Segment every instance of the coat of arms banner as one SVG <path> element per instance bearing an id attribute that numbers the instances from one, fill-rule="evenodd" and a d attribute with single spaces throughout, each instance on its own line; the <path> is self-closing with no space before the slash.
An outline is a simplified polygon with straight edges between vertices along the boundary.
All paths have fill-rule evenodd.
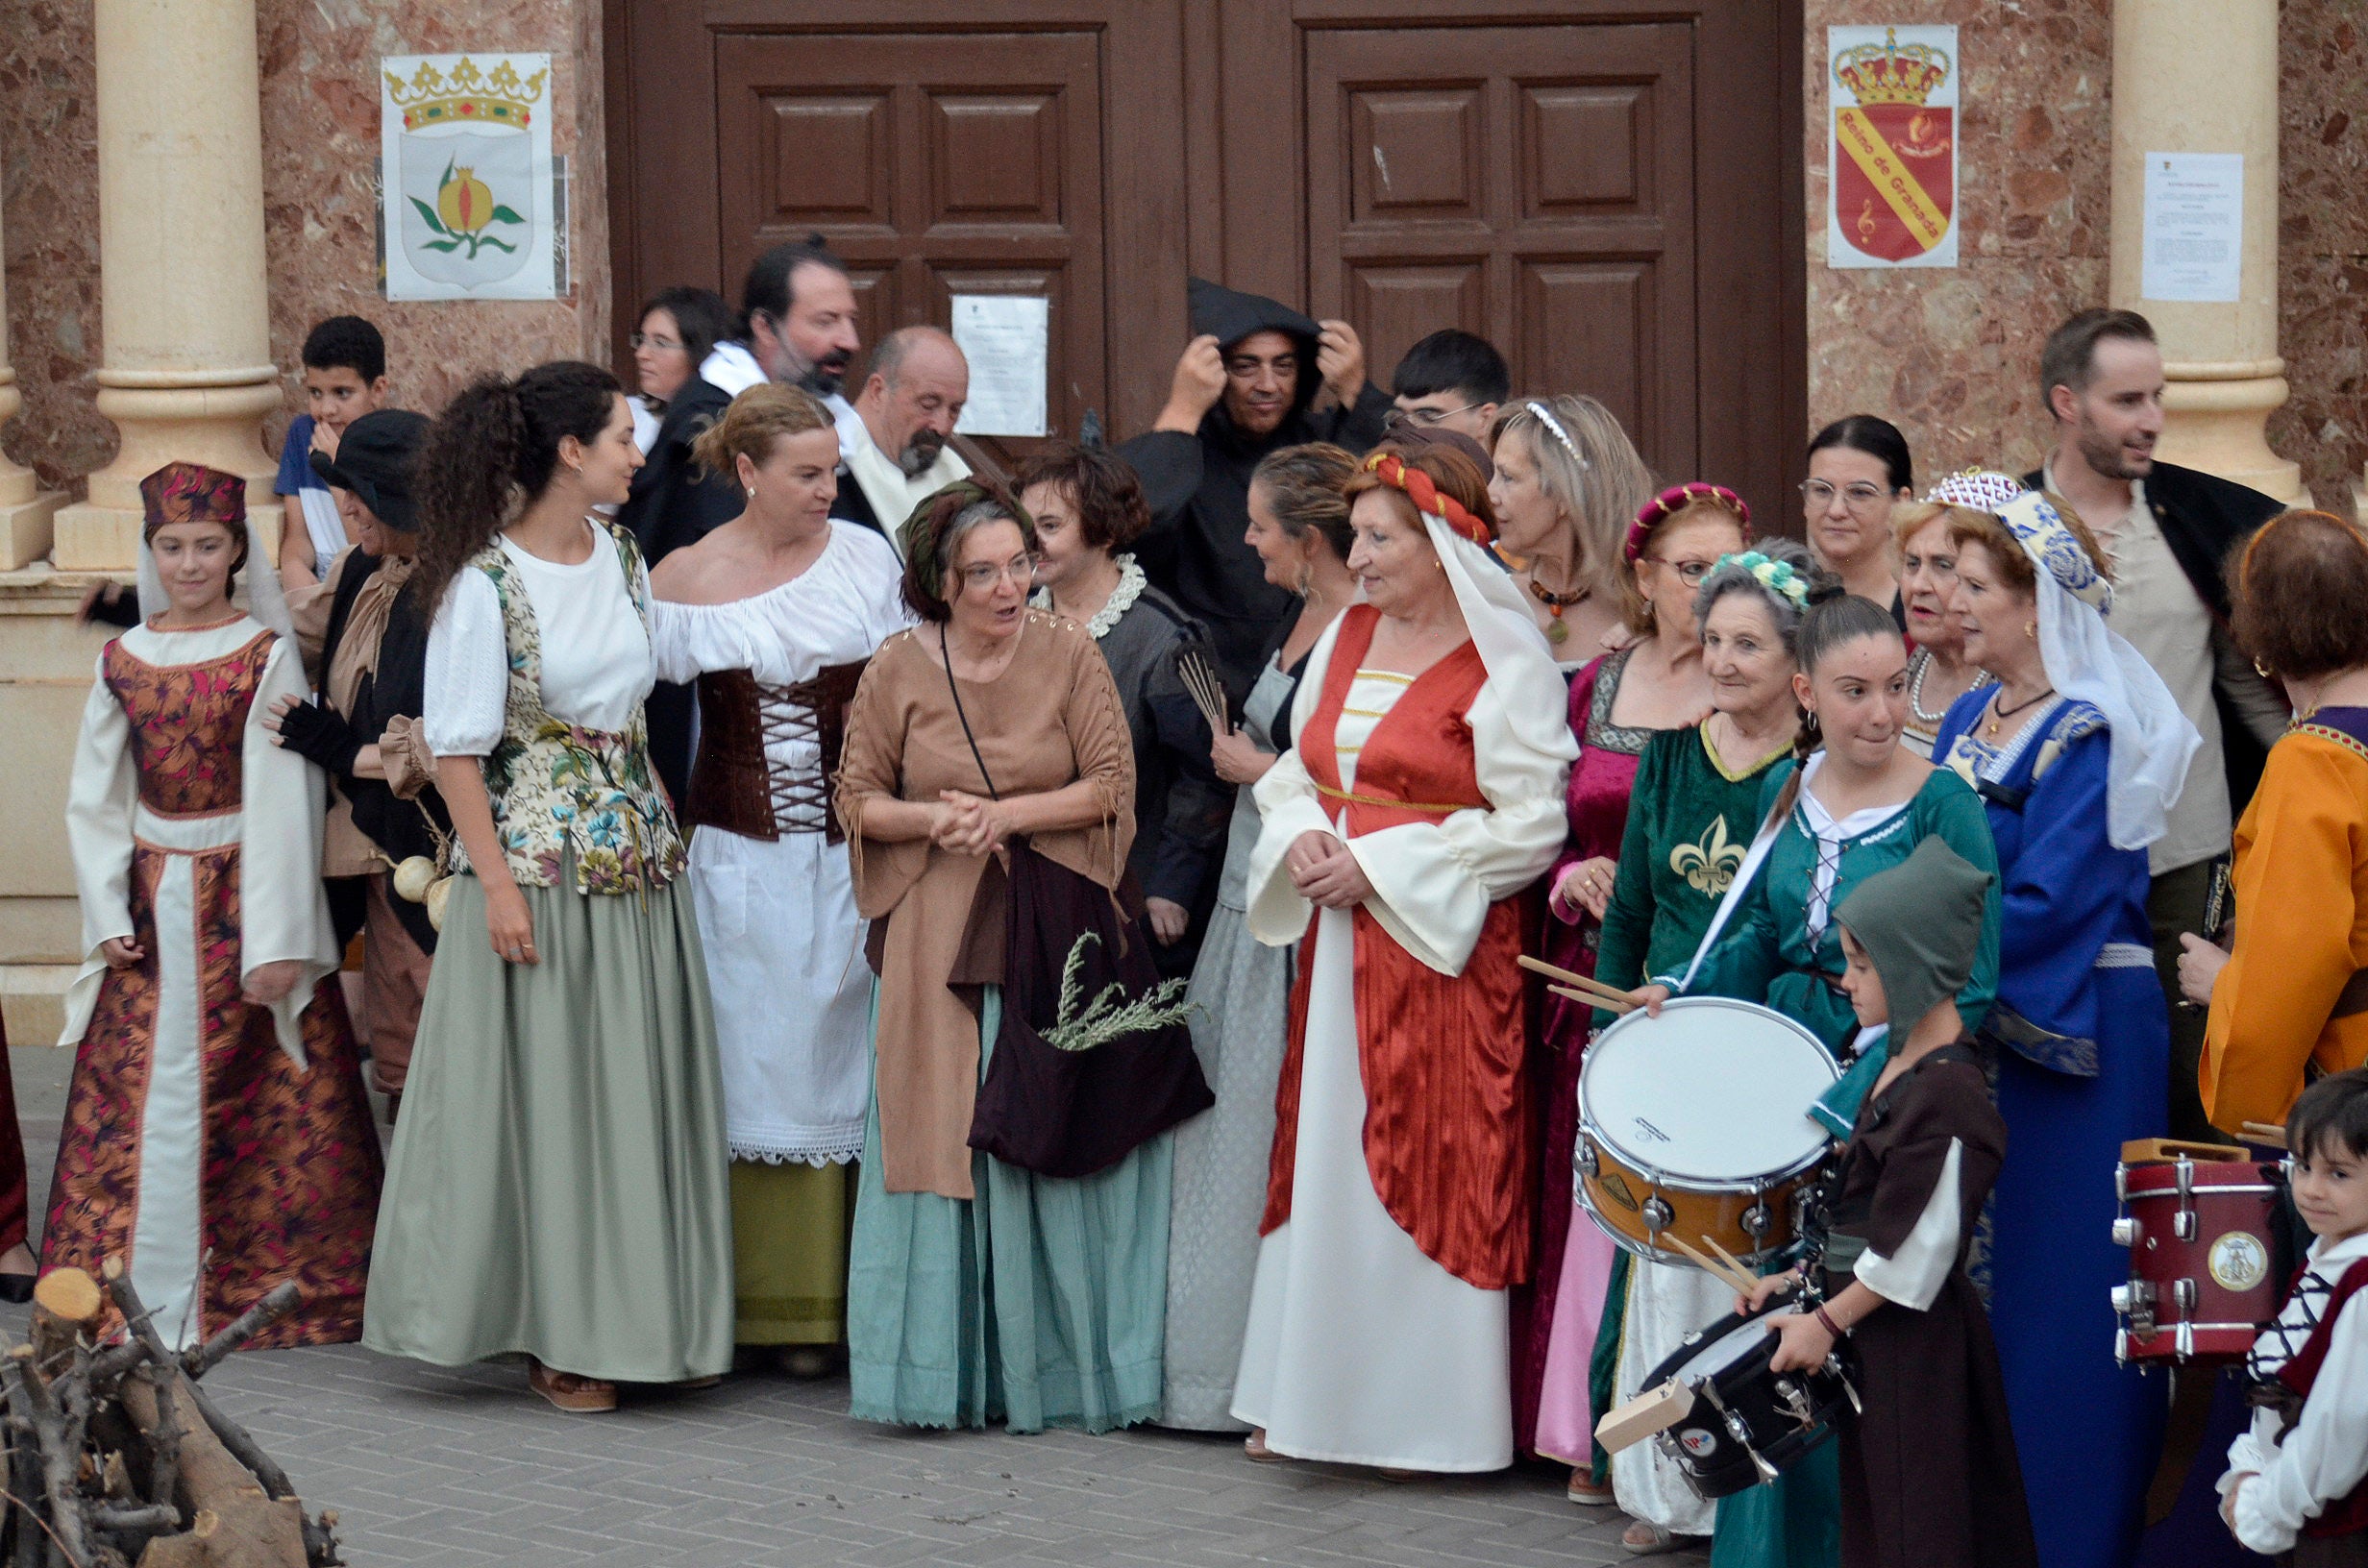
<path id="1" fill-rule="evenodd" d="M 1957 228 L 1959 61 L 1956 26 L 1836 26 L 1828 29 L 1831 111 L 1827 260 L 1831 267 L 1954 267 L 1959 259 Z"/>
<path id="2" fill-rule="evenodd" d="M 391 300 L 550 299 L 558 295 L 562 252 L 552 146 L 552 57 L 547 54 L 470 54 L 385 57 L 381 62 L 385 295 Z"/>

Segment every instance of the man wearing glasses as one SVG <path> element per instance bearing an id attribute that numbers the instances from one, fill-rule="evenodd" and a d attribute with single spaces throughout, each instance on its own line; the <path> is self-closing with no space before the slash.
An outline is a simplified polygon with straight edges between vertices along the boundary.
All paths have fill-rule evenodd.
<path id="1" fill-rule="evenodd" d="M 1207 626 L 1221 672 L 1237 698 L 1247 693 L 1273 630 L 1291 607 L 1292 596 L 1267 583 L 1261 562 L 1246 541 L 1249 478 L 1259 460 L 1271 451 L 1314 441 L 1330 441 L 1359 453 L 1381 441 L 1391 398 L 1367 380 L 1363 347 L 1354 330 L 1344 320 L 1318 322 L 1274 301 L 1194 279 L 1190 284 L 1191 320 L 1196 334 L 1176 365 L 1168 403 L 1153 429 L 1119 449 L 1142 479 L 1153 522 L 1135 549 L 1148 579 Z M 1338 401 L 1320 412 L 1311 405 L 1326 387 Z"/>
<path id="2" fill-rule="evenodd" d="M 1393 431 L 1409 425 L 1449 430 L 1468 436 L 1487 451 L 1491 446 L 1490 430 L 1501 404 L 1510 397 L 1510 374 L 1504 357 L 1487 339 L 1452 327 L 1430 333 L 1407 351 L 1393 375 L 1394 406 L 1388 417 Z"/>

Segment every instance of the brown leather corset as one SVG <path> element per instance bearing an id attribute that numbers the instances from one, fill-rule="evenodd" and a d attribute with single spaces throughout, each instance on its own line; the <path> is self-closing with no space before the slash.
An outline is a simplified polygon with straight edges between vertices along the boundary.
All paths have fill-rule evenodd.
<path id="1" fill-rule="evenodd" d="M 846 712 L 867 661 L 825 667 L 809 679 L 788 686 L 761 686 L 747 670 L 702 674 L 697 684 L 701 725 L 699 749 L 680 817 L 685 829 L 703 824 L 751 838 L 773 840 L 787 832 L 822 832 L 829 844 L 843 843 L 844 831 L 830 806 L 844 741 Z M 797 741 L 813 742 L 819 752 L 819 765 L 810 772 L 775 768 L 766 757 L 767 745 Z"/>
<path id="2" fill-rule="evenodd" d="M 105 655 L 105 681 L 128 717 L 140 801 L 150 810 L 164 816 L 211 816 L 239 809 L 242 799 L 242 756 L 248 714 L 274 641 L 273 633 L 262 631 L 245 646 L 218 659 L 187 666 L 159 667 L 127 652 L 119 640 L 108 645 Z"/>

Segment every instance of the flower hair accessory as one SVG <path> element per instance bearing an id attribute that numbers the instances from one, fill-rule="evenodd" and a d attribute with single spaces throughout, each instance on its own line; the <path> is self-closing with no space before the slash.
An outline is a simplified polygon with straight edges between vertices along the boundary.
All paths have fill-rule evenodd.
<path id="1" fill-rule="evenodd" d="M 2032 561 L 2073 597 L 2103 614 L 2109 613 L 2113 597 L 2112 588 L 2055 507 L 2040 491 L 2025 491 L 2010 502 L 1996 514 Z"/>
<path id="2" fill-rule="evenodd" d="M 1811 589 L 1808 580 L 1788 563 L 1754 551 L 1738 554 L 1722 554 L 1714 564 L 1711 576 L 1733 567 L 1743 569 L 1764 588 L 1787 600 L 1797 610 L 1806 611 L 1811 600 Z"/>
<path id="3" fill-rule="evenodd" d="M 2018 479 L 2002 473 L 1970 467 L 1939 479 L 1922 499 L 1928 503 L 1961 506 L 1995 515 L 2028 489 Z"/>
<path id="4" fill-rule="evenodd" d="M 1751 533 L 1749 507 L 1734 491 L 1719 485 L 1697 481 L 1670 487 L 1640 508 L 1628 530 L 1622 551 L 1623 559 L 1632 566 L 1640 559 L 1655 527 L 1693 503 L 1707 502 L 1735 515 L 1747 542 Z"/>
<path id="5" fill-rule="evenodd" d="M 1581 453 L 1573 439 L 1553 412 L 1543 404 L 1535 400 L 1527 400 L 1522 406 L 1548 429 L 1582 472 L 1589 471 L 1591 466 Z"/>
<path id="6" fill-rule="evenodd" d="M 1492 548 L 1492 530 L 1451 497 L 1440 492 L 1430 476 L 1406 464 L 1398 454 L 1384 450 L 1366 458 L 1365 467 L 1375 474 L 1384 483 L 1407 495 L 1418 512 L 1441 520 L 1450 530 L 1484 550 Z"/>

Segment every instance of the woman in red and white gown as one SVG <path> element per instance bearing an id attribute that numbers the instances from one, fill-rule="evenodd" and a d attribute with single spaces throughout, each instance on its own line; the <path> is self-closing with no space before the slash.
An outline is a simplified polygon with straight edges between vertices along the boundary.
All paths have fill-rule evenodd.
<path id="1" fill-rule="evenodd" d="M 1535 1130 L 1521 1054 L 1528 1036 L 1517 959 L 1526 923 L 1520 894 L 1550 866 L 1565 837 L 1564 792 L 1575 747 L 1566 720 L 1566 688 L 1513 581 L 1488 552 L 1490 506 L 1477 468 L 1452 450 L 1382 448 L 1349 488 L 1356 541 L 1350 562 L 1369 601 L 1345 611 L 1316 646 L 1292 716 L 1296 746 L 1255 787 L 1264 823 L 1248 874 L 1251 932 L 1273 946 L 1303 940 L 1281 1079 L 1269 1197 L 1233 1413 L 1254 1427 L 1249 1453 L 1410 1470 L 1467 1473 L 1505 1467 L 1513 1458 L 1507 1291 L 1532 1274 Z"/>

